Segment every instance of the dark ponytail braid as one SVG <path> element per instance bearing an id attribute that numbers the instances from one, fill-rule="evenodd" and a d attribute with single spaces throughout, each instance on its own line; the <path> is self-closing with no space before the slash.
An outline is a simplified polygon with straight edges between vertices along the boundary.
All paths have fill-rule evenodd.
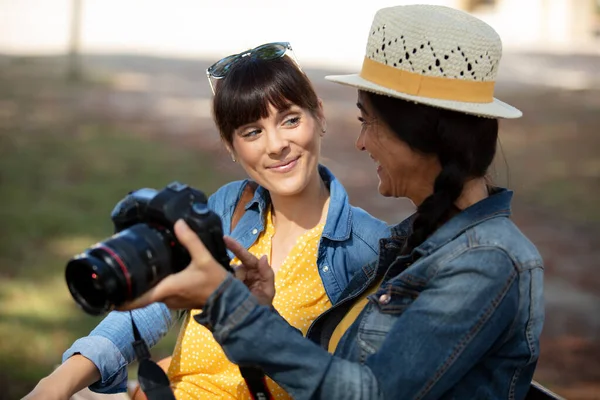
<path id="1" fill-rule="evenodd" d="M 407 242 L 406 251 L 410 251 L 421 244 L 456 212 L 460 211 L 454 204 L 461 194 L 467 180 L 484 176 L 495 155 L 498 130 L 498 120 L 480 117 L 406 101 L 396 98 L 365 92 L 378 117 L 382 119 L 401 140 L 414 150 L 423 153 L 436 155 L 442 168 L 434 183 L 434 192 L 417 207 L 417 216 L 413 223 L 413 231 Z"/>
<path id="2" fill-rule="evenodd" d="M 458 210 L 454 204 L 462 192 L 467 175 L 464 171 L 455 164 L 449 164 L 444 166 L 435 181 L 433 194 L 426 198 L 417 208 L 417 217 L 413 223 L 413 231 L 407 242 L 407 249 L 411 250 L 421 244 L 431 233 L 435 231 L 440 224 L 451 216 L 452 212 Z"/>

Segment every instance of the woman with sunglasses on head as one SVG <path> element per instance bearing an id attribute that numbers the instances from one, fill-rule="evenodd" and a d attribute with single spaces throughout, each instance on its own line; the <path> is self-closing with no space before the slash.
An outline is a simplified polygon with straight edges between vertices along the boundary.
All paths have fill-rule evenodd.
<path id="1" fill-rule="evenodd" d="M 193 257 L 190 266 L 124 308 L 136 308 L 152 301 L 166 300 L 171 307 L 203 307 L 203 313 L 194 317 L 199 324 L 209 327 L 230 360 L 240 365 L 258 365 L 296 399 L 523 399 L 527 395 L 539 354 L 539 340 L 544 318 L 543 297 L 543 262 L 536 248 L 509 219 L 512 192 L 492 185 L 485 175 L 495 155 L 498 132 L 498 118 L 519 118 L 522 112 L 494 98 L 494 83 L 501 56 L 501 38 L 488 24 L 464 12 L 441 6 L 417 5 L 385 8 L 377 12 L 371 28 L 361 74 L 329 77 L 333 81 L 358 88 L 358 106 L 362 128 L 356 143 L 358 151 L 366 151 L 375 160 L 381 196 L 407 197 L 417 205 L 417 213 L 392 228 L 392 237 L 381 240 L 379 257 L 359 271 L 343 292 L 339 301 L 313 324 L 306 335 L 301 334 L 268 307 L 261 304 L 250 291 L 215 262 L 194 233 L 180 220 L 174 229 Z M 246 269 L 259 271 L 257 259 L 232 240 L 227 240 L 228 247 L 242 260 Z"/>
<path id="2" fill-rule="evenodd" d="M 242 166 L 251 180 L 228 183 L 209 198 L 208 206 L 221 217 L 225 233 L 241 243 L 252 254 L 261 259 L 262 273 L 274 277 L 276 295 L 272 304 L 279 314 L 301 332 L 306 332 L 315 318 L 334 304 L 356 270 L 340 269 L 347 265 L 358 268 L 376 256 L 379 238 L 389 236 L 389 229 L 385 223 L 350 205 L 344 187 L 325 167 L 319 164 L 321 141 L 327 130 L 322 105 L 306 75 L 300 70 L 287 43 L 272 43 L 220 60 L 206 71 L 214 92 L 213 116 L 224 143 L 233 160 Z M 134 360 L 131 314 L 113 311 L 88 336 L 78 340 L 63 354 L 64 362 L 53 374 L 42 380 L 30 398 L 64 399 L 88 385 L 94 392 L 113 393 L 126 391 L 127 365 Z M 193 318 L 200 310 L 187 312 L 171 361 L 164 362 L 176 399 L 250 399 L 249 391 L 237 365 L 230 363 L 209 330 L 196 323 Z M 136 324 L 147 345 L 152 346 L 167 332 L 173 321 L 165 305 L 157 303 L 131 313 Z M 282 388 L 268 379 L 268 388 L 275 398 L 289 398 Z M 242 280 L 249 280 L 244 271 L 243 267 L 237 271 Z M 254 289 L 259 296 L 263 287 L 253 281 Z M 134 398 L 145 398 L 138 391 Z M 267 288 L 268 303 L 272 294 Z"/>

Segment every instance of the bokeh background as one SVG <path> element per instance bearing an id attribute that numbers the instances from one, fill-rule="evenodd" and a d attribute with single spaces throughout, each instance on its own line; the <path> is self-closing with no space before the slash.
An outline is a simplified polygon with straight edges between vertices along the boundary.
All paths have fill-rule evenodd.
<path id="1" fill-rule="evenodd" d="M 372 17 L 378 8 L 408 1 L 280 0 L 0 0 L 0 399 L 19 399 L 60 362 L 62 352 L 78 337 L 86 334 L 100 320 L 78 310 L 68 293 L 63 276 L 66 259 L 111 233 L 110 210 L 128 191 L 142 187 L 160 188 L 177 179 L 210 193 L 229 180 L 245 177 L 243 171 L 226 156 L 210 116 L 210 92 L 204 69 L 218 58 L 270 41 L 291 41 L 297 56 L 323 98 L 328 121 L 323 160 L 348 188 L 352 202 L 393 224 L 414 211 L 410 203 L 377 195 L 375 165 L 352 147 L 359 129 L 354 106 L 356 91 L 325 82 L 324 75 L 359 70 Z M 491 173 L 495 182 L 515 190 L 514 220 L 541 250 L 546 264 L 546 321 L 535 379 L 569 399 L 600 399 L 600 241 L 599 237 L 600 147 L 600 0 L 445 0 L 424 2 L 458 7 L 481 17 L 497 29 L 505 43 L 496 96 L 524 110 L 523 119 L 501 122 L 501 150 Z M 170 354 L 178 330 L 177 326 L 152 353 L 157 359 Z"/>

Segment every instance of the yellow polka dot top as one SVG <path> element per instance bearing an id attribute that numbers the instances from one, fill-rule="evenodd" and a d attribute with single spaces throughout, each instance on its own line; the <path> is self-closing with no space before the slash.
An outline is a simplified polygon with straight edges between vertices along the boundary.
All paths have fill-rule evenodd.
<path id="1" fill-rule="evenodd" d="M 237 365 L 229 362 L 220 346 L 214 339 L 210 331 L 190 318 L 189 312 L 179 334 L 168 373 L 169 378 L 177 400 L 206 399 L 214 400 L 221 399 L 252 399 Z M 331 306 L 318 272 L 317 263 L 317 250 L 324 225 L 320 224 L 300 237 L 282 264 L 275 276 L 276 293 L 273 304 L 281 316 L 305 335 L 310 325 L 317 317 Z M 249 252 L 258 257 L 265 255 L 270 259 L 272 240 L 274 232 L 270 208 L 266 220 L 266 227 L 254 244 L 249 248 Z M 270 391 L 275 399 L 292 399 L 289 395 L 271 379 L 267 378 L 267 383 Z M 197 315 L 201 310 L 192 310 L 191 315 Z M 234 263 L 240 262 L 235 258 Z"/>

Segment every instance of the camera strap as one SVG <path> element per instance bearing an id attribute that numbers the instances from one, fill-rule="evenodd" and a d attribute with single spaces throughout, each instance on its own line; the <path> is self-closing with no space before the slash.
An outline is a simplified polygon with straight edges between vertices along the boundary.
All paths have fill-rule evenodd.
<path id="1" fill-rule="evenodd" d="M 169 379 L 161 367 L 151 360 L 150 352 L 147 345 L 143 339 L 134 321 L 132 312 L 130 310 L 133 332 L 135 341 L 132 344 L 139 363 L 138 376 L 140 387 L 146 396 L 148 400 L 176 400 L 170 385 Z M 268 388 L 264 372 L 259 367 L 239 366 L 240 372 L 248 388 L 253 400 L 274 400 Z M 231 232 L 233 230 L 244 213 L 246 204 L 253 198 L 257 185 L 254 181 L 248 181 L 232 215 L 231 228 Z"/>
<path id="2" fill-rule="evenodd" d="M 265 375 L 263 371 L 256 367 L 244 367 L 240 366 L 239 368 L 242 376 L 243 377 L 250 392 L 251 396 L 253 400 L 272 400 L 273 398 L 268 388 Z"/>
<path id="3" fill-rule="evenodd" d="M 163 369 L 151 360 L 149 348 L 141 336 L 133 318 L 132 312 L 130 310 L 133 332 L 135 341 L 132 344 L 139 363 L 138 374 L 138 379 L 140 387 L 148 400 L 175 400 L 174 394 L 170 386 L 169 380 Z M 254 367 L 239 367 L 242 376 L 248 387 L 253 400 L 272 400 L 273 398 L 268 389 L 264 372 L 258 368 Z"/>
<path id="4" fill-rule="evenodd" d="M 142 338 L 134 321 L 132 312 L 130 310 L 130 315 L 132 323 L 133 332 L 135 341 L 132 344 L 139 363 L 138 372 L 138 379 L 140 387 L 146 396 L 148 400 L 176 400 L 173 392 L 170 386 L 169 380 L 166 374 L 161 367 L 151 360 L 149 348 Z"/>

